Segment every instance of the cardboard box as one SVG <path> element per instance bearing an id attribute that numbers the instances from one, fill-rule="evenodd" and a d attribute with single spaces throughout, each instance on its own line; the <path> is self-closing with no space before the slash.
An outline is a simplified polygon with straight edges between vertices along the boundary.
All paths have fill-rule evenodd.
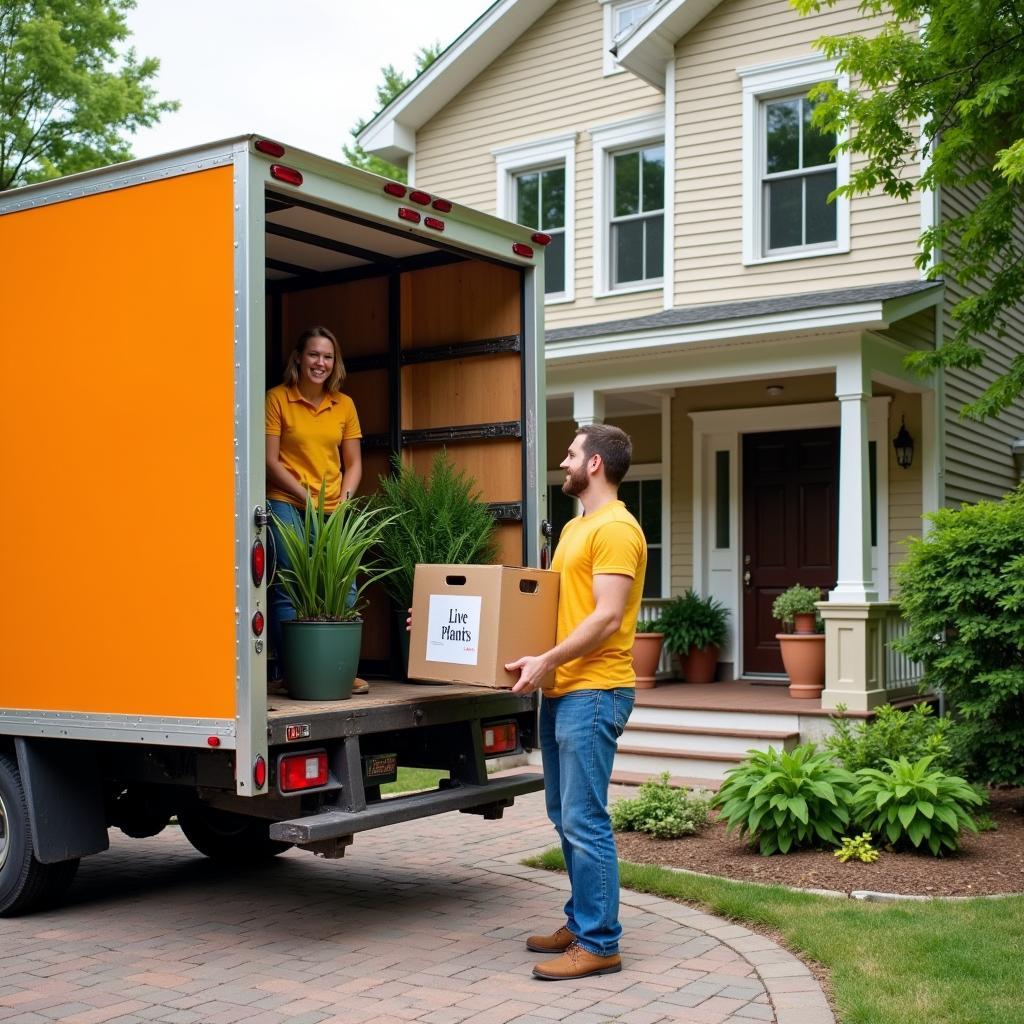
<path id="1" fill-rule="evenodd" d="M 475 684 L 495 688 L 511 688 L 518 680 L 518 674 L 505 671 L 504 664 L 523 656 L 541 654 L 555 645 L 557 621 L 559 575 L 551 571 L 490 565 L 416 565 L 408 674 L 411 679 Z"/>

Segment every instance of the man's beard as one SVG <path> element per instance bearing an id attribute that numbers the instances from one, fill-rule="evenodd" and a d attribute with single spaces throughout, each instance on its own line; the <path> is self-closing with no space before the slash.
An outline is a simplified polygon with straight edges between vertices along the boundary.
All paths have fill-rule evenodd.
<path id="1" fill-rule="evenodd" d="M 563 493 L 567 496 L 572 497 L 577 497 L 583 493 L 587 488 L 589 481 L 587 472 L 585 466 L 581 466 L 577 472 L 569 471 L 562 486 Z"/>

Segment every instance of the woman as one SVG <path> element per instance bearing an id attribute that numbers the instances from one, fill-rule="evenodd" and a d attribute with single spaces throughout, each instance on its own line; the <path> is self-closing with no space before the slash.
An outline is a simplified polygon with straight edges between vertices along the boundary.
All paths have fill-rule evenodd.
<path id="1" fill-rule="evenodd" d="M 346 376 L 339 344 L 333 333 L 321 325 L 302 332 L 288 360 L 281 385 L 270 390 L 266 397 L 266 467 L 268 503 L 272 512 L 282 520 L 301 526 L 308 492 L 315 501 L 323 483 L 325 512 L 333 512 L 343 500 L 356 494 L 362 475 L 360 439 L 362 435 L 354 402 L 340 390 Z M 275 675 L 279 674 L 281 643 L 281 623 L 295 618 L 295 610 L 281 587 L 272 585 L 269 597 L 270 642 L 278 658 Z M 272 519 L 271 527 L 276 550 L 278 567 L 287 567 L 280 538 Z"/>

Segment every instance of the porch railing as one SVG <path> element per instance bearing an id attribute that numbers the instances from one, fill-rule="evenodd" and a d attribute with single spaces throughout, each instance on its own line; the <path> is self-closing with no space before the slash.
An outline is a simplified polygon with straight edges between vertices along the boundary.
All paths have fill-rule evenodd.
<path id="1" fill-rule="evenodd" d="M 886 612 L 882 625 L 884 657 L 885 687 L 887 691 L 913 691 L 918 689 L 924 677 L 923 666 L 893 648 L 892 642 L 908 634 L 909 625 L 901 615 L 898 606 L 888 602 L 885 606 Z"/>
<path id="2" fill-rule="evenodd" d="M 643 598 L 639 615 L 640 620 L 651 620 L 657 618 L 662 610 L 668 603 L 668 599 L 662 598 Z M 671 678 L 675 675 L 672 665 L 672 655 L 663 647 L 659 663 L 656 672 L 656 678 Z"/>

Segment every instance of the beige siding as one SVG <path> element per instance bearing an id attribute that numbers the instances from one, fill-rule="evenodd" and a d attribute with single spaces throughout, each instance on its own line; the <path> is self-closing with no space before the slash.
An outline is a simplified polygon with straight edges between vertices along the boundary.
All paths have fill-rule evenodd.
<path id="1" fill-rule="evenodd" d="M 629 73 L 603 76 L 603 17 L 601 5 L 591 0 L 560 0 L 452 101 L 417 132 L 416 183 L 484 211 L 496 212 L 496 162 L 491 150 L 576 131 L 575 303 L 548 305 L 545 316 L 548 328 L 644 315 L 663 308 L 663 289 L 598 299 L 593 299 L 593 180 L 591 128 L 663 111 L 664 96 Z"/>
<path id="2" fill-rule="evenodd" d="M 1000 416 L 981 423 L 964 418 L 959 414 L 964 405 L 974 400 L 997 375 L 1006 371 L 1014 357 L 1024 351 L 1024 310 L 1017 308 L 1009 317 L 1010 329 L 1002 339 L 990 333 L 975 340 L 985 351 L 984 364 L 971 370 L 953 370 L 945 372 L 945 503 L 951 505 L 1000 497 L 1018 483 L 1010 448 L 1012 441 L 1024 436 L 1024 404 L 1020 401 Z M 947 190 L 943 192 L 941 205 L 943 217 L 959 216 L 972 206 L 970 193 Z M 952 333 L 950 309 L 970 292 L 951 278 L 946 284 L 945 329 L 947 335 Z"/>
<path id="3" fill-rule="evenodd" d="M 921 398 L 918 394 L 895 393 L 889 408 L 888 427 L 884 456 L 879 452 L 878 465 L 879 473 L 887 463 L 889 494 L 889 523 L 890 595 L 896 594 L 895 573 L 896 567 L 906 556 L 908 537 L 920 537 L 922 529 L 922 459 L 916 456 L 911 467 L 904 469 L 898 465 L 891 441 L 897 434 L 904 417 L 908 431 L 916 439 L 922 438 Z"/>
<path id="4" fill-rule="evenodd" d="M 913 263 L 920 226 L 918 202 L 901 203 L 879 194 L 854 199 L 851 204 L 851 251 L 846 254 L 798 259 L 746 267 L 742 265 L 742 84 L 736 69 L 812 54 L 814 40 L 823 34 L 864 33 L 866 22 L 858 15 L 856 0 L 838 0 L 836 6 L 815 17 L 801 18 L 787 0 L 726 0 L 677 44 L 675 226 L 676 237 L 675 304 L 687 305 L 911 279 L 917 276 Z"/>

